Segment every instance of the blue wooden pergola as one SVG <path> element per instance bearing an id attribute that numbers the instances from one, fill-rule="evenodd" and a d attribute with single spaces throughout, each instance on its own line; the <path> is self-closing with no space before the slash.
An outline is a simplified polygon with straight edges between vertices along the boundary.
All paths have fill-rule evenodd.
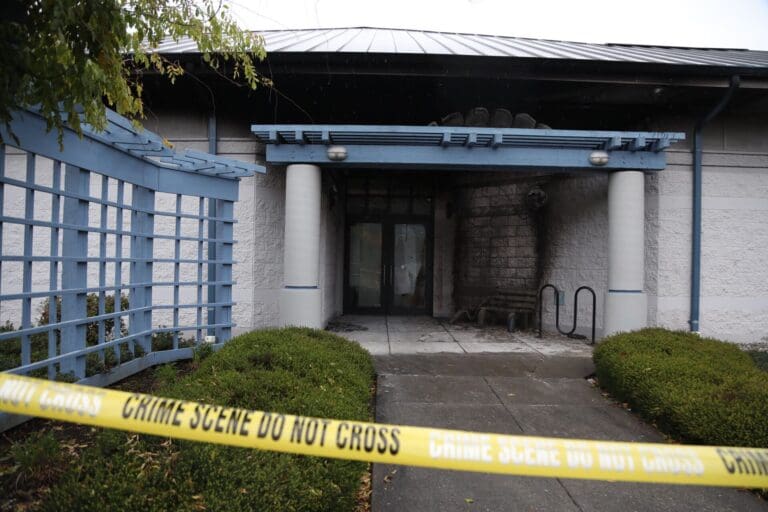
<path id="1" fill-rule="evenodd" d="M 130 121 L 111 110 L 107 110 L 107 127 L 103 130 L 98 130 L 87 124 L 82 124 L 82 138 L 66 124 L 60 146 L 55 133 L 48 134 L 46 122 L 33 108 L 15 111 L 10 126 L 15 138 L 1 125 L 0 132 L 6 144 L 17 145 L 20 149 L 86 169 L 109 169 L 112 177 L 142 183 L 160 192 L 187 194 L 200 194 L 221 199 L 237 200 L 237 179 L 266 171 L 261 166 L 188 149 L 178 151 L 169 146 L 160 136 L 148 130 L 138 130 Z M 209 177 L 223 178 L 212 182 Z M 185 179 L 179 179 L 181 170 Z"/>
<path id="2" fill-rule="evenodd" d="M 654 171 L 662 170 L 666 163 L 664 149 L 686 137 L 683 133 L 496 128 L 473 127 L 407 126 L 261 125 L 253 124 L 251 130 L 261 143 L 266 144 L 266 161 L 273 164 L 314 164 L 326 167 L 360 167 L 459 170 L 486 170 L 490 169 L 527 170 L 536 169 L 565 172 L 584 169 L 615 170 L 628 169 Z M 346 156 L 340 160 L 337 153 L 328 149 L 333 147 L 340 147 Z"/>
<path id="3" fill-rule="evenodd" d="M 45 119 L 34 109 L 14 110 L 9 130 L 0 124 L 0 274 L 3 278 L 0 293 L 0 309 L 12 311 L 15 330 L 0 332 L 0 344 L 18 346 L 18 354 L 10 368 L 6 359 L 0 371 L 55 378 L 63 374 L 85 384 L 106 385 L 154 365 L 192 357 L 194 345 L 210 341 L 217 344 L 228 341 L 232 334 L 234 213 L 240 178 L 263 172 L 265 167 L 190 150 L 176 151 L 159 136 L 147 130 L 137 130 L 130 121 L 108 110 L 105 130 L 82 124 L 82 137 L 65 122 L 61 146 L 55 132 L 48 132 Z M 0 431 L 24 420 L 18 417 L 0 413 Z M 34 317 L 43 300 L 49 320 L 39 324 Z M 90 297 L 98 299 L 95 314 L 87 308 Z M 170 312 L 161 326 L 153 314 Z M 168 277 L 162 277 L 154 270 L 164 265 Z M 7 240 L 15 228 L 19 240 Z M 170 337 L 170 343 L 163 345 L 159 342 Z"/>

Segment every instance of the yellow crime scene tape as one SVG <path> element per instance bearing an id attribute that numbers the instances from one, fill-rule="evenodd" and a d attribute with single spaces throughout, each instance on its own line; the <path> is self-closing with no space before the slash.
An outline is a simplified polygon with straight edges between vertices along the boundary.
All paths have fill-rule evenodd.
<path id="1" fill-rule="evenodd" d="M 0 373 L 0 411 L 173 438 L 274 451 L 370 462 L 513 475 L 674 484 L 687 484 L 755 488 L 768 488 L 768 449 L 698 446 L 581 440 L 505 435 L 306 417 L 250 410 L 56 382 Z"/>

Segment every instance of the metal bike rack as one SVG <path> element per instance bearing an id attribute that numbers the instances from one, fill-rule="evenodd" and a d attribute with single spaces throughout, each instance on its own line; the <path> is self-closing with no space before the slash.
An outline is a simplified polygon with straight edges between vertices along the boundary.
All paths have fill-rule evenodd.
<path id="1" fill-rule="evenodd" d="M 570 331 L 565 331 L 560 328 L 559 323 L 560 310 L 559 297 L 560 293 L 557 287 L 548 283 L 543 286 L 539 291 L 538 298 L 538 322 L 539 324 L 538 337 L 542 338 L 543 321 L 542 323 L 543 311 L 543 291 L 550 287 L 554 293 L 555 317 L 555 326 L 560 334 L 573 338 L 580 339 L 584 339 L 585 337 L 575 333 L 578 323 L 578 298 L 581 291 L 588 291 L 592 296 L 592 315 L 591 338 L 591 343 L 595 344 L 596 295 L 593 289 L 587 286 L 582 286 L 577 289 L 574 294 L 574 302 L 573 325 Z"/>

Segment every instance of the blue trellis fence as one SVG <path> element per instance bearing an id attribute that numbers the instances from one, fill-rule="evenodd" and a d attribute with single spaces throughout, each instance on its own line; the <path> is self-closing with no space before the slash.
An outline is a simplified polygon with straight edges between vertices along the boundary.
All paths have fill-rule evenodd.
<path id="1" fill-rule="evenodd" d="M 107 129 L 100 132 L 86 125 L 82 139 L 67 127 L 60 147 L 56 133 L 46 133 L 45 121 L 32 109 L 15 112 L 10 128 L 0 127 L 4 145 L 0 145 L 0 323 L 0 370 L 20 374 L 65 379 L 93 385 L 107 385 L 154 365 L 191 357 L 196 346 L 208 342 L 220 344 L 230 339 L 233 326 L 232 313 L 234 203 L 237 199 L 239 178 L 263 171 L 262 167 L 189 150 L 176 153 L 156 134 L 135 129 L 129 121 L 109 111 Z M 19 417 L 0 414 L 0 431 L 22 421 Z"/>

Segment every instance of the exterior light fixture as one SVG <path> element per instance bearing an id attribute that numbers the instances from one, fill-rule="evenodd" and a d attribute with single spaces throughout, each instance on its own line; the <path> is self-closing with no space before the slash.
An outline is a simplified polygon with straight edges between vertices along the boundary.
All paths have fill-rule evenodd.
<path id="1" fill-rule="evenodd" d="M 601 150 L 597 150 L 590 153 L 589 157 L 589 161 L 591 165 L 598 166 L 603 166 L 607 164 L 609 160 L 609 156 L 608 152 Z"/>
<path id="2" fill-rule="evenodd" d="M 346 147 L 342 146 L 330 146 L 327 150 L 327 156 L 329 160 L 336 161 L 342 161 L 346 159 L 348 155 Z"/>

